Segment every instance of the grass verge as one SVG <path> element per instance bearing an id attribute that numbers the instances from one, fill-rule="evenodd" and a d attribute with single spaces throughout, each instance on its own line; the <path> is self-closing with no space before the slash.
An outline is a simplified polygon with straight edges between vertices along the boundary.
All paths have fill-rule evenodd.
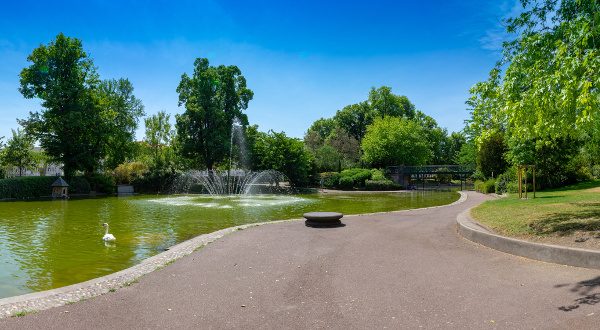
<path id="1" fill-rule="evenodd" d="M 512 194 L 506 198 L 488 201 L 473 209 L 471 213 L 474 219 L 502 235 L 522 237 L 533 236 L 563 236 L 582 231 L 587 232 L 600 231 L 600 180 L 595 180 L 559 189 L 537 192 L 535 200 L 532 193 L 528 194 L 529 200 L 520 200 L 516 194 Z"/>

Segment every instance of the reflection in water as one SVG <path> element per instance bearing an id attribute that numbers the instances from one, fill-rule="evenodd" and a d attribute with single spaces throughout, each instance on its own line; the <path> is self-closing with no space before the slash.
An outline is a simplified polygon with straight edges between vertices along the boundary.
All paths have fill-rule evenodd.
<path id="1" fill-rule="evenodd" d="M 452 192 L 413 192 L 392 194 L 300 195 L 216 196 L 196 195 L 156 197 L 150 196 L 115 197 L 95 199 L 0 203 L 0 298 L 35 291 L 50 289 L 88 280 L 127 268 L 178 243 L 195 236 L 228 227 L 248 223 L 301 217 L 303 213 L 310 211 L 336 211 L 348 214 L 377 212 L 447 204 L 457 199 L 459 194 Z M 115 242 L 105 242 L 101 239 L 104 234 L 103 222 L 109 223 L 111 232 L 119 239 Z"/>

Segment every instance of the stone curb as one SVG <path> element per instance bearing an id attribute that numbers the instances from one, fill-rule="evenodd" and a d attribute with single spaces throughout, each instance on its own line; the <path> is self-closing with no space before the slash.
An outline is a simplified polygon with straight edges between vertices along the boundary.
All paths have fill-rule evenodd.
<path id="1" fill-rule="evenodd" d="M 144 260 L 138 264 L 120 271 L 94 279 L 59 288 L 0 299 L 0 319 L 12 316 L 18 313 L 29 313 L 69 304 L 95 297 L 115 290 L 121 287 L 128 286 L 134 283 L 141 277 L 156 270 L 161 269 L 173 262 L 231 233 L 248 228 L 257 226 L 294 221 L 302 221 L 306 219 L 289 219 L 247 224 L 227 228 L 210 233 L 201 235 L 170 247 L 168 251 L 163 252 Z M 359 214 L 348 216 L 363 216 L 424 210 L 450 206 L 460 204 L 467 200 L 467 193 L 459 192 L 461 196 L 457 201 L 444 205 L 386 212 Z"/>
<path id="2" fill-rule="evenodd" d="M 501 236 L 493 233 L 473 220 L 470 215 L 471 209 L 467 209 L 457 216 L 458 231 L 460 235 L 469 240 L 499 251 L 536 260 L 553 263 L 586 268 L 600 269 L 600 251 L 537 243 Z"/>

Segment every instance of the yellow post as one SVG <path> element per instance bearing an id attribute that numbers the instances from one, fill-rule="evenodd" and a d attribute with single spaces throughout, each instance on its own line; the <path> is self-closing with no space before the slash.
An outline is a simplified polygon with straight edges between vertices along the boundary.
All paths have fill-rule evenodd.
<path id="1" fill-rule="evenodd" d="M 521 166 L 519 165 L 517 169 L 518 181 L 518 195 L 520 200 L 522 196 L 522 192 L 521 185 L 522 184 L 521 177 Z"/>
<path id="2" fill-rule="evenodd" d="M 524 174 L 525 188 L 524 186 L 525 190 L 525 199 L 527 199 L 527 193 L 528 195 L 527 190 L 528 190 L 527 187 L 527 164 L 524 168 Z"/>
<path id="3" fill-rule="evenodd" d="M 536 192 L 535 177 L 535 164 L 532 168 L 533 182 L 533 197 L 535 200 L 536 196 Z"/>

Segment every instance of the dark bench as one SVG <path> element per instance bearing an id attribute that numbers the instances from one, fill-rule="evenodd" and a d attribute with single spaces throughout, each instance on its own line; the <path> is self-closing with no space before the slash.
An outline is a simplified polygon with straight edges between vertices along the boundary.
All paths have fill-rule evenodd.
<path id="1" fill-rule="evenodd" d="M 343 226 L 340 220 L 343 216 L 343 213 L 331 212 L 310 212 L 303 214 L 304 218 L 306 218 L 305 225 L 311 227 L 336 227 Z"/>

